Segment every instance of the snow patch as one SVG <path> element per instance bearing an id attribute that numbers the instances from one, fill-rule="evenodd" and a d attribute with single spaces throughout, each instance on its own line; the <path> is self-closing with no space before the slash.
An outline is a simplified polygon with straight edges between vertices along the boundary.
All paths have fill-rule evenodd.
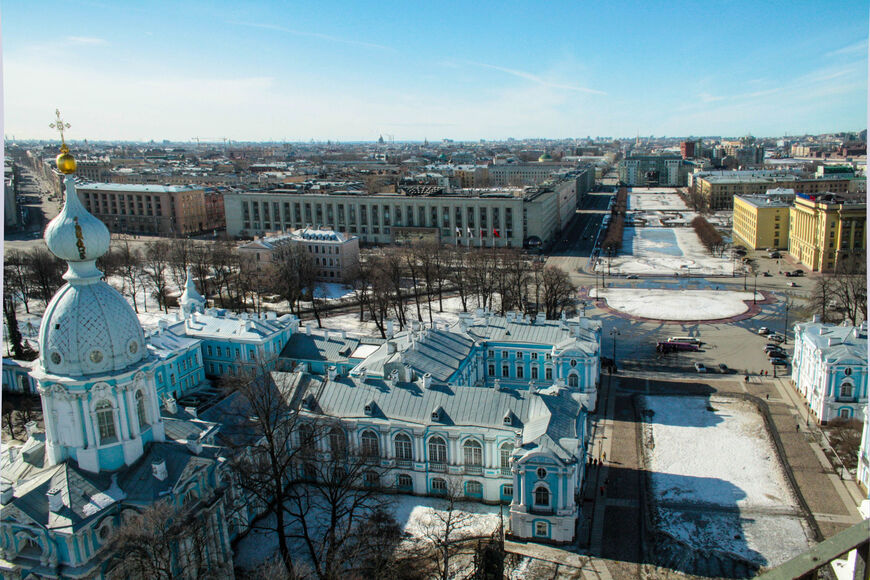
<path id="1" fill-rule="evenodd" d="M 712 320 L 728 318 L 745 313 L 749 309 L 748 302 L 754 297 L 752 292 L 705 290 L 676 290 L 632 288 L 589 289 L 590 297 L 604 299 L 610 308 L 634 316 L 653 319 L 682 321 L 699 320 Z M 759 293 L 757 299 L 764 299 Z"/>

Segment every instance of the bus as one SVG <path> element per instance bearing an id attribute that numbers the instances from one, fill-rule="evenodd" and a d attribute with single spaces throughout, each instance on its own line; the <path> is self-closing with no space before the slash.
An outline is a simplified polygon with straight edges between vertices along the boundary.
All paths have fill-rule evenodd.
<path id="1" fill-rule="evenodd" d="M 684 351 L 698 351 L 699 347 L 698 344 L 683 342 L 669 341 L 658 342 L 656 349 L 658 352 L 665 353 Z"/>
<path id="2" fill-rule="evenodd" d="M 699 345 L 702 343 L 698 338 L 682 336 L 682 337 L 679 336 L 675 337 L 670 337 L 667 342 L 678 343 L 689 343 Z"/>

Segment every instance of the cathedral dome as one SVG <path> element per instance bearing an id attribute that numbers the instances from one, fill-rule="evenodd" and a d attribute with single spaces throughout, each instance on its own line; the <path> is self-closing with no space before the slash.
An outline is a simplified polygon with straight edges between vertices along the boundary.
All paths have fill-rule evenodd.
<path id="1" fill-rule="evenodd" d="M 134 311 L 121 294 L 103 281 L 88 285 L 67 284 L 56 293 L 46 309 L 39 337 L 41 367 L 48 373 L 67 376 L 78 376 L 112 372 L 120 370 L 143 359 L 147 355 L 142 328 Z"/>

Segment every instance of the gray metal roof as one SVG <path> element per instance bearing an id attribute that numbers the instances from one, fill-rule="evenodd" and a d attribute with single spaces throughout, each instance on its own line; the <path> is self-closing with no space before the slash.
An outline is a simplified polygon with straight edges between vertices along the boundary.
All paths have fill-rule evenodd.
<path id="1" fill-rule="evenodd" d="M 338 332 L 329 332 L 325 333 L 315 332 L 310 335 L 302 333 L 294 333 L 285 346 L 281 353 L 281 357 L 300 360 L 342 362 L 346 362 L 351 354 L 360 343 L 360 338 L 349 336 L 342 338 Z"/>

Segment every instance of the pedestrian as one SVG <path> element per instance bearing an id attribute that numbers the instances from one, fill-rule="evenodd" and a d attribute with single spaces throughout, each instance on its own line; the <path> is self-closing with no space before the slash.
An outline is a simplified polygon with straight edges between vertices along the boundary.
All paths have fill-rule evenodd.
<path id="1" fill-rule="evenodd" d="M 606 486 L 602 485 L 600 487 L 600 495 L 602 496 L 604 495 L 605 487 Z"/>
<path id="2" fill-rule="evenodd" d="M 796 432 L 799 432 L 800 430 L 800 425 L 798 424 L 796 424 Z"/>
<path id="3" fill-rule="evenodd" d="M 602 461 L 606 461 L 606 452 L 602 452 Z"/>
<path id="4" fill-rule="evenodd" d="M 766 400 L 769 400 L 769 394 L 766 394 Z"/>

